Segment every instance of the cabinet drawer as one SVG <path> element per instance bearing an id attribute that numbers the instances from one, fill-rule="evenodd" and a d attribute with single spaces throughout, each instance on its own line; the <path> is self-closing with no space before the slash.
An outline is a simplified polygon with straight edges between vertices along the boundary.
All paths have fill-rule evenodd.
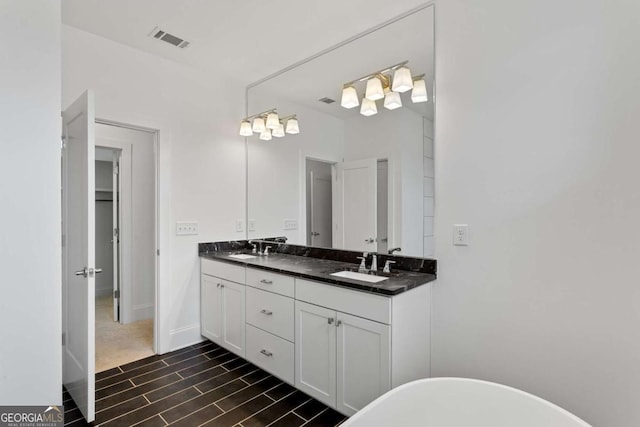
<path id="1" fill-rule="evenodd" d="M 228 263 L 215 261 L 201 258 L 201 273 L 204 274 L 224 279 L 238 283 L 243 284 L 245 283 L 245 274 L 246 268 Z"/>
<path id="2" fill-rule="evenodd" d="M 300 300 L 346 313 L 387 324 L 391 324 L 391 298 L 381 296 L 363 292 L 355 291 L 322 283 L 300 279 L 296 279 L 296 300 Z"/>
<path id="3" fill-rule="evenodd" d="M 294 344 L 269 333 L 256 328 L 250 325 L 246 325 L 246 359 L 268 372 L 293 385 L 294 383 Z"/>
<path id="4" fill-rule="evenodd" d="M 250 286 L 287 296 L 293 298 L 294 296 L 294 279 L 293 277 L 257 269 L 247 268 L 246 275 L 246 284 Z"/>
<path id="5" fill-rule="evenodd" d="M 290 341 L 294 341 L 294 299 L 250 287 L 246 287 L 246 322 L 280 337 Z"/>

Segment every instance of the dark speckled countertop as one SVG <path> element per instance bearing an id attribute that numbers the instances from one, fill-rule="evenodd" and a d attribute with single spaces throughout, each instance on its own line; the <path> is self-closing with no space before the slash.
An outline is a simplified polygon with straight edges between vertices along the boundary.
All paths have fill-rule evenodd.
<path id="1" fill-rule="evenodd" d="M 324 282 L 328 284 L 340 286 L 362 291 L 384 295 L 396 295 L 416 287 L 430 282 L 436 279 L 436 275 L 423 272 L 396 270 L 389 274 L 382 273 L 379 271 L 377 275 L 389 277 L 384 282 L 372 283 L 358 280 L 332 276 L 331 273 L 346 270 L 357 271 L 358 264 L 327 259 L 281 253 L 273 253 L 265 256 L 253 254 L 249 251 L 237 250 L 221 251 L 201 252 L 200 257 L 211 260 L 227 262 L 280 273 L 302 278 Z M 256 258 L 242 260 L 229 257 L 230 254 L 245 253 L 251 255 L 256 255 Z M 380 270 L 384 264 L 379 261 Z"/>

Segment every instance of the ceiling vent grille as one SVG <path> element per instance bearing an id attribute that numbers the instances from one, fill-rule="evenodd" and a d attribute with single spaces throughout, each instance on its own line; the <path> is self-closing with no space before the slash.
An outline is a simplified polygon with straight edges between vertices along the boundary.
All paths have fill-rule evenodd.
<path id="1" fill-rule="evenodd" d="M 155 27 L 149 35 L 151 37 L 168 43 L 172 45 L 183 49 L 188 47 L 190 44 L 190 42 L 169 33 L 163 30 L 159 29 L 159 27 Z"/>
<path id="2" fill-rule="evenodd" d="M 334 101 L 336 100 L 326 97 L 322 97 L 324 98 L 320 98 L 318 101 L 322 102 L 326 104 L 331 104 L 337 101 Z"/>

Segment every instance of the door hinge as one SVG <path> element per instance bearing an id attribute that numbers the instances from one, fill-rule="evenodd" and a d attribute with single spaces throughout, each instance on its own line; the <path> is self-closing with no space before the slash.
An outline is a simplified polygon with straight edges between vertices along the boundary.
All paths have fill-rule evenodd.
<path id="1" fill-rule="evenodd" d="M 114 297 L 115 299 L 119 299 L 120 297 L 120 292 L 119 290 L 115 290 L 114 293 Z"/>
<path id="2" fill-rule="evenodd" d="M 160 256 L 160 251 L 161 250 L 157 249 L 157 256 Z"/>
<path id="3" fill-rule="evenodd" d="M 113 236 L 116 237 L 120 236 L 119 235 L 119 230 L 118 228 L 114 228 L 113 232 Z"/>
<path id="4" fill-rule="evenodd" d="M 62 335 L 62 346 L 66 345 L 66 333 L 63 332 Z"/>
<path id="5" fill-rule="evenodd" d="M 115 165 L 113 169 L 113 173 L 114 175 L 118 175 L 119 173 L 119 166 L 117 165 Z"/>

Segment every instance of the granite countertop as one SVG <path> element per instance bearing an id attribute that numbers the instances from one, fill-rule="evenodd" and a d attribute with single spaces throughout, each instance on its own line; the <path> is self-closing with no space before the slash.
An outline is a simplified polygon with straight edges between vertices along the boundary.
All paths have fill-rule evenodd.
<path id="1" fill-rule="evenodd" d="M 331 276 L 331 273 L 346 270 L 357 271 L 358 265 L 353 263 L 281 253 L 274 253 L 267 255 L 261 255 L 253 254 L 249 251 L 216 251 L 200 254 L 201 258 L 220 261 L 291 275 L 297 277 L 324 282 L 328 284 L 335 285 L 382 295 L 396 295 L 436 279 L 436 275 L 422 272 L 394 270 L 389 274 L 378 271 L 377 275 L 388 277 L 388 279 L 377 283 L 371 283 L 354 279 Z M 257 256 L 251 259 L 236 259 L 228 256 L 239 253 L 244 253 Z M 383 265 L 379 264 L 381 270 Z"/>

